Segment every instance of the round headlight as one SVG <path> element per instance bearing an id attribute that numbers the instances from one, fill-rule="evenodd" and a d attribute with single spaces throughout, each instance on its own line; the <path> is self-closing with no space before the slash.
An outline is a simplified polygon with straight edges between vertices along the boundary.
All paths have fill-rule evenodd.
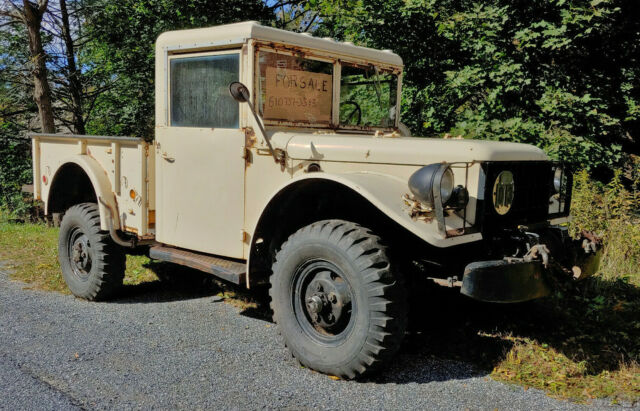
<path id="1" fill-rule="evenodd" d="M 566 185 L 566 175 L 564 169 L 560 166 L 559 166 L 555 168 L 553 179 L 553 185 L 556 192 L 559 193 L 562 187 Z"/>
<path id="2" fill-rule="evenodd" d="M 433 207 L 434 203 L 433 189 L 436 177 L 440 174 L 440 193 L 441 201 L 443 205 L 451 198 L 454 188 L 454 176 L 450 167 L 446 166 L 445 172 L 439 173 L 443 164 L 432 164 L 421 168 L 412 174 L 408 184 L 411 192 L 417 199 L 428 206 Z"/>
<path id="3" fill-rule="evenodd" d="M 447 168 L 444 173 L 440 182 L 441 190 L 440 189 L 441 195 L 442 203 L 445 204 L 449 201 L 453 192 L 454 186 L 454 176 L 451 168 Z"/>

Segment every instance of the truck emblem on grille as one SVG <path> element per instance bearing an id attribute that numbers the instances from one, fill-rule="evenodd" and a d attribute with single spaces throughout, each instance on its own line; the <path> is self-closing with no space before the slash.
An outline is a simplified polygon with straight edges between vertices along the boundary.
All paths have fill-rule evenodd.
<path id="1" fill-rule="evenodd" d="M 513 203 L 514 195 L 514 178 L 512 172 L 505 170 L 498 175 L 493 186 L 493 202 L 496 212 L 501 215 L 504 215 L 508 213 Z"/>

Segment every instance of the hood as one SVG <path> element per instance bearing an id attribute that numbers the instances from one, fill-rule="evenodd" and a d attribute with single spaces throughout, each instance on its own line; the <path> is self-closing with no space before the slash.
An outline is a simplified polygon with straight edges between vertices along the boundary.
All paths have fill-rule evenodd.
<path id="1" fill-rule="evenodd" d="M 476 140 L 409 137 L 392 138 L 386 137 L 376 137 L 369 135 L 286 133 L 275 132 L 271 138 L 277 146 L 285 148 L 289 157 L 298 160 L 380 163 L 385 164 L 420 165 L 443 162 L 500 161 L 532 161 L 549 159 L 541 149 L 531 145 L 516 143 Z"/>

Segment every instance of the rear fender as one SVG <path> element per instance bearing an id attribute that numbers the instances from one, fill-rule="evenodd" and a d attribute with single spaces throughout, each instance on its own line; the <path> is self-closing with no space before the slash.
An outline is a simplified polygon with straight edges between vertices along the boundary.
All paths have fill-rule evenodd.
<path id="1" fill-rule="evenodd" d="M 61 169 L 68 164 L 74 164 L 80 167 L 85 173 L 89 179 L 93 187 L 97 199 L 99 199 L 98 204 L 100 214 L 101 230 L 108 230 L 109 226 L 107 220 L 111 215 L 114 227 L 120 227 L 120 222 L 116 199 L 111 183 L 107 174 L 103 167 L 94 159 L 87 155 L 78 154 L 73 156 L 66 158 L 55 171 L 50 187 L 54 187 L 56 180 L 59 176 Z M 50 189 L 46 196 L 47 200 L 45 204 L 45 214 L 49 214 L 48 205 L 53 194 Z"/>

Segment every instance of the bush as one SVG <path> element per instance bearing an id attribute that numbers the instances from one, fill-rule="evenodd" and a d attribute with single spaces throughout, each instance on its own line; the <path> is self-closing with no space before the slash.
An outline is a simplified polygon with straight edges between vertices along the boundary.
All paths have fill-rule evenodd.
<path id="1" fill-rule="evenodd" d="M 599 178 L 611 179 L 613 170 L 626 162 L 628 154 L 637 153 L 640 119 L 640 67 L 637 60 L 640 44 L 640 2 L 631 0 L 469 1 L 437 0 L 372 0 L 339 2 L 325 1 L 319 3 L 328 5 L 321 27 L 325 34 L 382 49 L 392 49 L 402 57 L 406 67 L 403 79 L 402 119 L 416 135 L 461 135 L 466 138 L 515 141 L 534 144 L 544 149 L 553 157 L 597 173 Z"/>
<path id="2" fill-rule="evenodd" d="M 640 184 L 638 161 L 630 174 L 632 180 L 631 189 L 627 189 L 622 183 L 623 170 L 616 170 L 613 178 L 608 184 L 604 185 L 592 179 L 586 170 L 579 171 L 575 177 L 572 206 L 572 220 L 570 224 L 570 231 L 573 236 L 577 236 L 582 230 L 593 231 L 602 236 L 604 241 L 604 253 L 600 273 L 601 278 L 610 280 L 617 279 L 627 280 L 636 285 L 640 285 L 640 217 L 638 213 L 640 209 L 640 194 L 637 190 Z"/>

